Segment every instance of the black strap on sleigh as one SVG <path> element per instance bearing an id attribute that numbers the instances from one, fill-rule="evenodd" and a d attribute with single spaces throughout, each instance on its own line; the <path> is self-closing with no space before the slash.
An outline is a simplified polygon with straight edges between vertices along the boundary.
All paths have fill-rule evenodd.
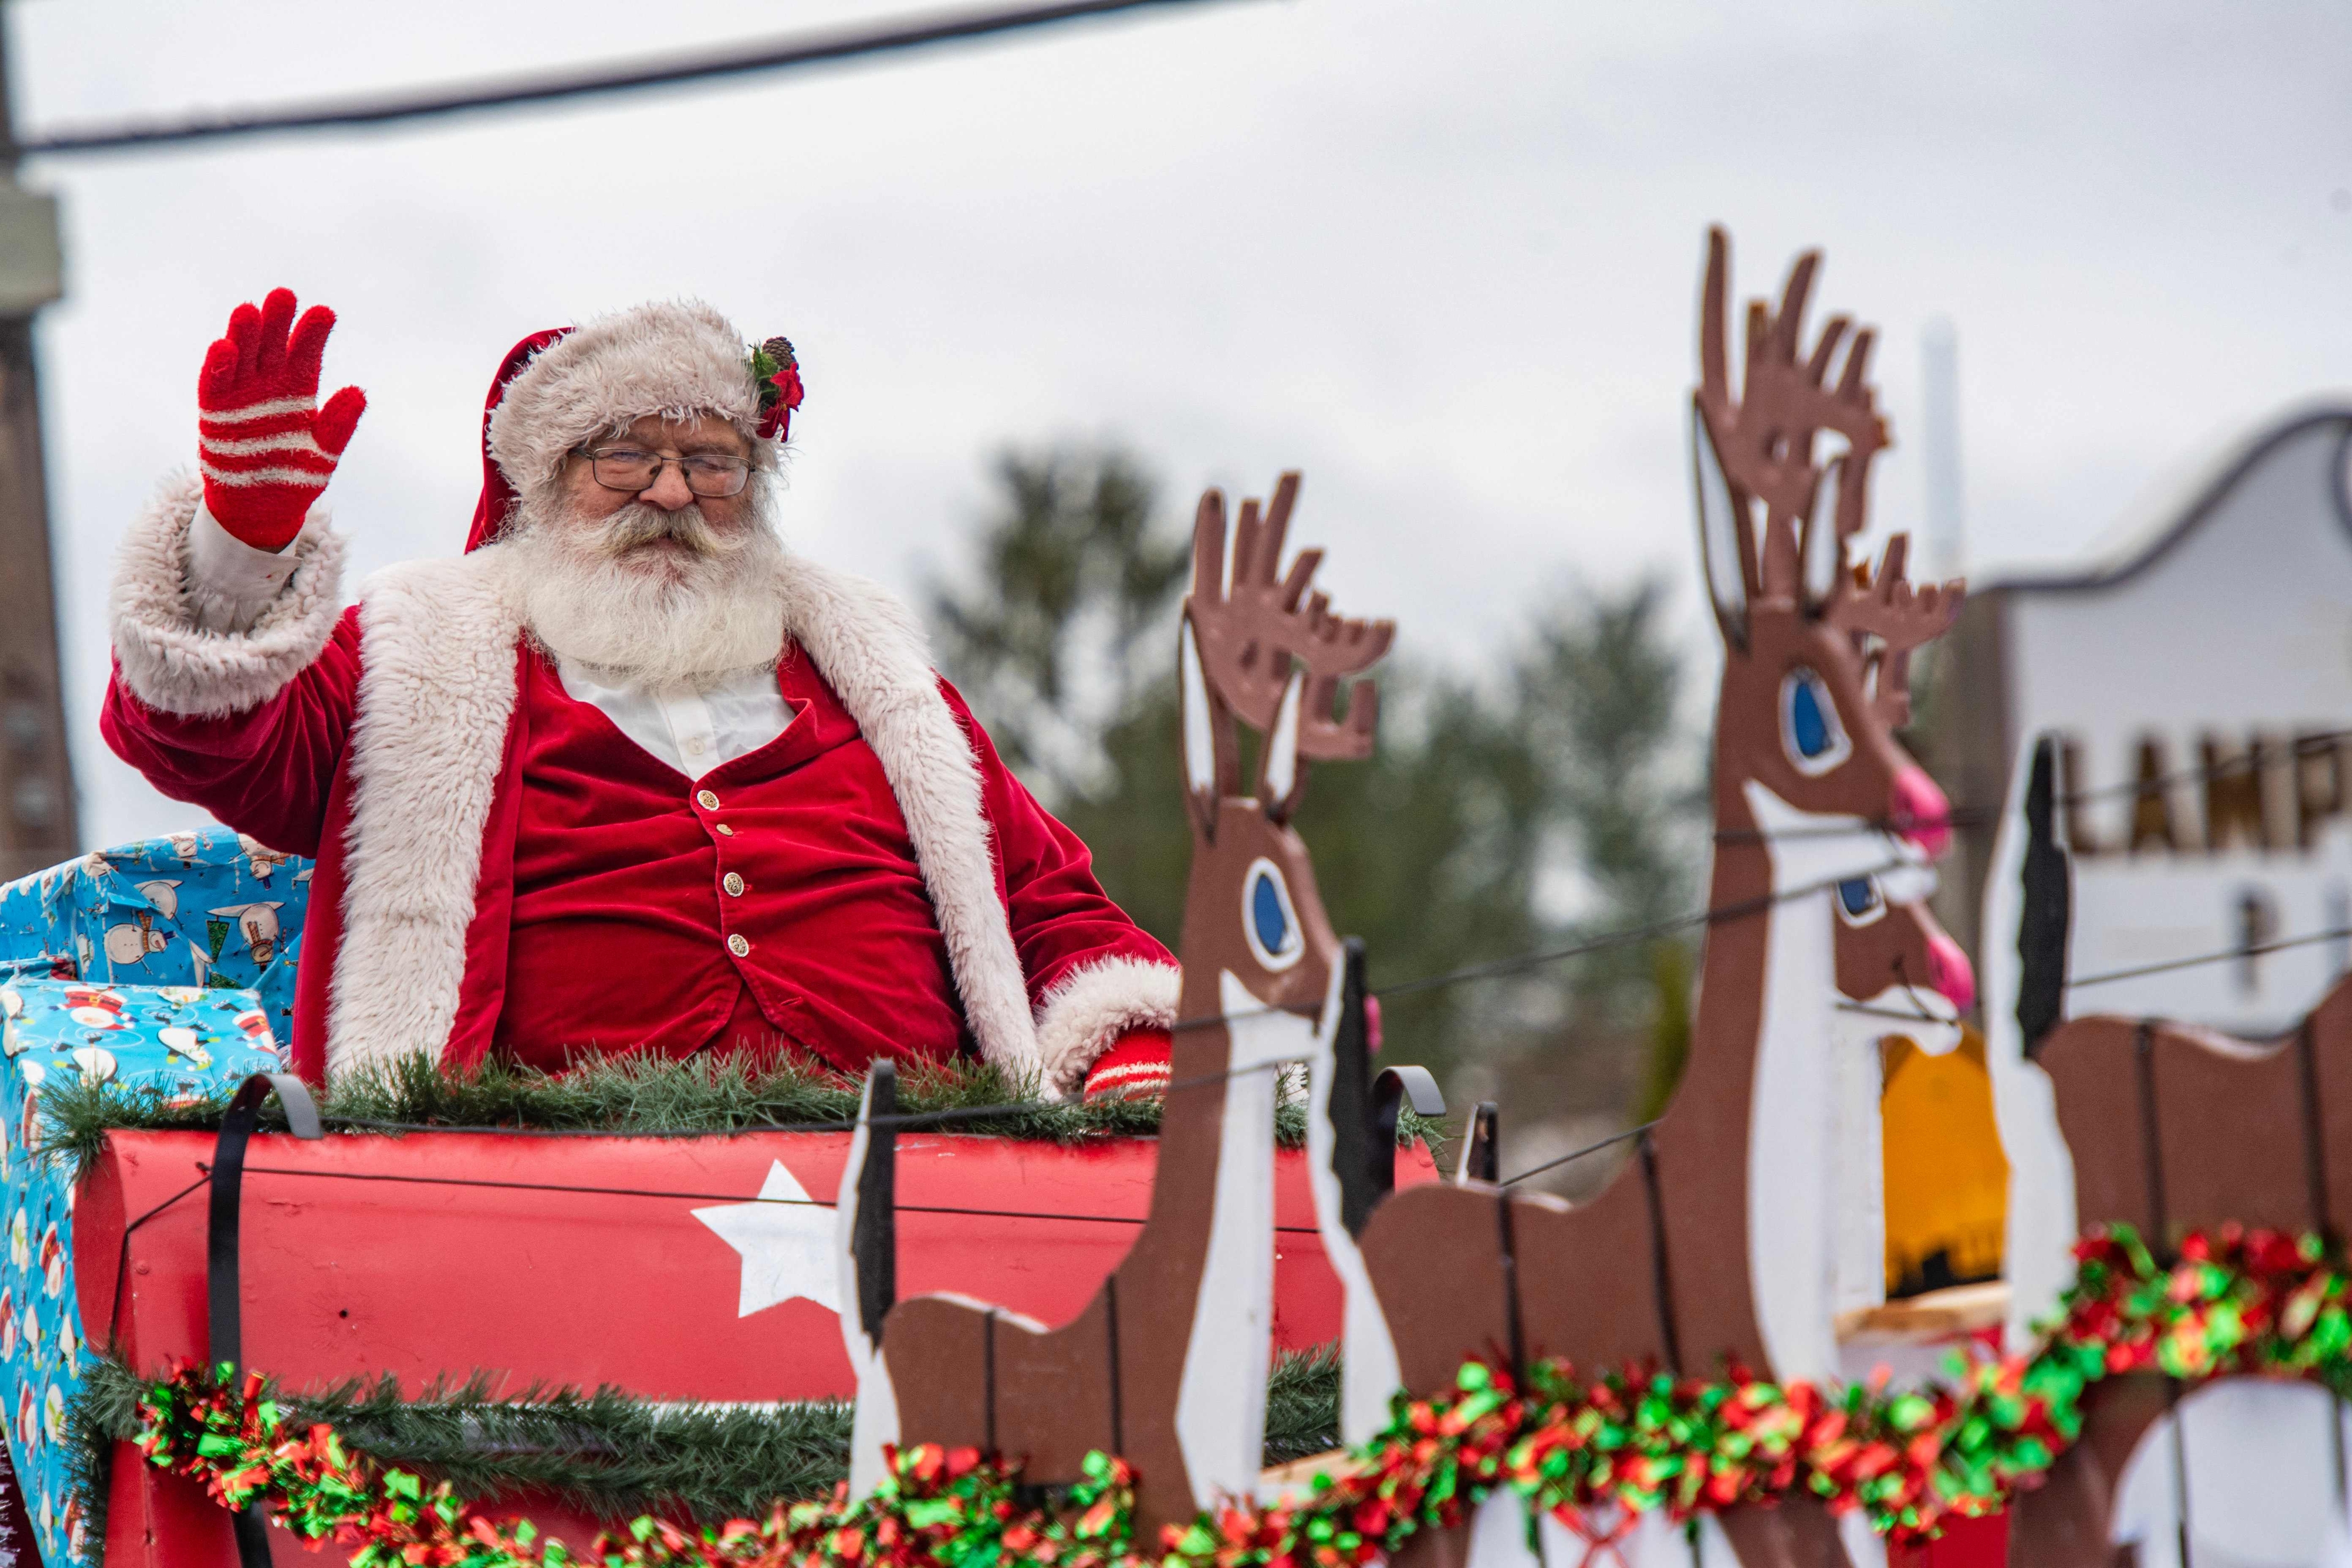
<path id="1" fill-rule="evenodd" d="M 247 1146 L 257 1124 L 262 1103 L 275 1092 L 294 1135 L 317 1140 L 323 1134 L 316 1106 L 300 1078 L 287 1073 L 256 1073 L 240 1083 L 221 1122 L 210 1172 L 207 1253 L 208 1357 L 232 1381 L 242 1370 L 241 1279 L 239 1255 L 241 1193 Z M 231 1515 L 241 1568 L 270 1568 L 271 1557 L 262 1507 L 257 1502 Z"/>

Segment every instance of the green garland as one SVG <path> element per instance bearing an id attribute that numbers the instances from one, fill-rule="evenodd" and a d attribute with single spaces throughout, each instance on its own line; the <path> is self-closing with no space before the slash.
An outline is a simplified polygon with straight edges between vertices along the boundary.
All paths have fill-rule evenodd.
<path id="1" fill-rule="evenodd" d="M 857 1114 L 861 1084 L 840 1072 L 801 1066 L 762 1066 L 728 1056 L 676 1060 L 632 1056 L 586 1061 L 558 1074 L 496 1061 L 453 1071 L 421 1054 L 337 1074 L 320 1109 L 331 1127 L 338 1119 L 453 1127 L 522 1127 L 552 1131 L 734 1134 L 774 1124 L 846 1124 Z M 50 1126 L 42 1152 L 68 1161 L 78 1179 L 114 1130 L 209 1130 L 217 1127 L 234 1084 L 212 1098 L 171 1103 L 161 1091 L 58 1076 L 43 1088 L 42 1106 Z M 956 1121 L 953 1132 L 1069 1145 L 1108 1136 L 1156 1136 L 1162 1109 L 1159 1099 L 1028 1103 L 1017 1113 Z M 900 1071 L 899 1103 L 902 1114 L 954 1111 L 1034 1100 L 1034 1086 L 984 1063 L 909 1063 Z M 1286 1149 L 1305 1146 L 1304 1097 L 1287 1094 L 1276 1109 L 1276 1141 Z M 1419 1139 L 1442 1155 L 1440 1124 L 1406 1113 L 1398 1126 L 1401 1145 Z M 283 1128 L 283 1114 L 273 1101 L 265 1103 L 264 1125 Z"/>
<path id="2" fill-rule="evenodd" d="M 595 1516 L 619 1523 L 646 1511 L 719 1519 L 765 1512 L 775 1501 L 825 1498 L 847 1479 L 853 1409 L 845 1400 L 798 1401 L 758 1408 L 667 1406 L 616 1389 L 530 1388 L 498 1395 L 488 1374 L 404 1394 L 395 1379 L 360 1380 L 292 1396 L 267 1384 L 261 1393 L 295 1431 L 323 1424 L 381 1463 L 432 1475 L 466 1496 L 491 1500 L 532 1489 L 550 1490 Z M 1337 1447 L 1339 1359 L 1336 1345 L 1277 1354 L 1269 1375 L 1264 1462 L 1272 1466 Z M 81 1464 L 78 1490 L 94 1539 L 102 1535 L 104 1458 L 115 1441 L 135 1441 L 147 1430 L 140 1406 L 154 1384 L 115 1358 L 93 1363 L 72 1411 Z"/>
<path id="3" fill-rule="evenodd" d="M 2016 1487 L 2033 1484 L 2079 1435 L 2084 1392 L 2105 1377 L 2152 1371 L 2190 1382 L 2224 1375 L 2296 1376 L 2352 1392 L 2352 1281 L 2322 1239 L 2234 1228 L 2187 1237 L 2176 1263 L 2160 1265 L 2128 1227 L 2112 1226 L 2077 1245 L 2078 1273 L 2040 1348 L 2031 1356 L 1954 1360 L 1955 1382 L 1912 1392 L 1772 1384 L 1735 1368 L 1715 1382 L 1634 1371 L 1583 1382 L 1558 1361 L 1531 1367 L 1524 1391 L 1506 1373 L 1473 1361 L 1445 1394 L 1397 1403 L 1390 1427 L 1298 1506 L 1234 1507 L 1169 1531 L 1156 1556 L 1166 1568 L 1353 1568 L 1393 1551 L 1421 1529 L 1458 1525 L 1483 1497 L 1507 1486 L 1535 1507 L 1578 1519 L 1606 1508 L 1687 1518 L 1697 1511 L 1811 1496 L 1903 1542 L 1934 1535 L 1948 1519 L 1998 1511 Z M 599 1541 L 586 1559 L 523 1523 L 495 1524 L 446 1479 L 435 1483 L 349 1448 L 331 1424 L 299 1428 L 255 1375 L 237 1382 L 187 1367 L 147 1389 L 138 1445 L 153 1463 L 199 1479 L 225 1507 L 267 1502 L 296 1533 L 354 1548 L 354 1567 L 530 1568 L 575 1563 L 819 1568 L 1144 1568 L 1129 1537 L 1132 1476 L 1117 1458 L 1090 1455 L 1083 1484 L 1045 1508 L 1022 1502 L 1017 1467 L 924 1444 L 892 1455 L 890 1478 L 870 1497 L 776 1504 L 765 1516 L 690 1532 L 649 1515 Z"/>

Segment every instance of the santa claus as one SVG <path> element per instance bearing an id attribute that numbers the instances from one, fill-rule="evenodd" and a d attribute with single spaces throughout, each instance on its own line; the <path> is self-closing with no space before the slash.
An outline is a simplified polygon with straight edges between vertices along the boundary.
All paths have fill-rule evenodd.
<path id="1" fill-rule="evenodd" d="M 317 857 L 293 1019 L 293 1063 L 312 1080 L 427 1049 L 458 1067 L 494 1054 L 555 1069 L 590 1053 L 754 1051 L 860 1069 L 874 1059 L 981 1057 L 1051 1095 L 1148 1090 L 1164 1082 L 1178 976 L 1167 952 L 1103 894 L 1084 846 L 1010 774 L 956 691 L 932 671 L 915 620 L 879 587 L 788 552 L 775 527 L 779 453 L 802 395 L 797 362 L 782 338 L 753 347 L 708 307 L 657 303 L 525 339 L 500 365 L 485 407 L 483 491 L 464 559 L 416 560 L 372 576 L 347 609 L 340 592 L 345 542 L 317 506 L 365 405 L 357 387 L 317 399 L 331 312 L 279 291 L 235 311 L 199 375 L 201 479 L 173 480 L 125 538 L 112 591 L 115 668 L 101 724 L 110 745 L 161 789 L 275 849 Z"/>

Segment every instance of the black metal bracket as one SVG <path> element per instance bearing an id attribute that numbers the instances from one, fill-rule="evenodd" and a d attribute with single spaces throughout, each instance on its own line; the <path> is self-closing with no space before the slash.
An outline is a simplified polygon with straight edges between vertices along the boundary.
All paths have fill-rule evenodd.
<path id="1" fill-rule="evenodd" d="M 1334 1033 L 1332 1077 L 1328 1113 L 1333 1132 L 1332 1167 L 1339 1184 L 1342 1222 L 1350 1236 L 1360 1235 L 1378 1203 L 1394 1189 L 1396 1131 L 1404 1103 L 1424 1116 L 1443 1116 L 1445 1105 L 1434 1080 L 1423 1067 L 1407 1065 L 1387 1068 L 1375 1076 L 1371 1071 L 1365 946 L 1360 937 L 1344 939 L 1340 1015 Z"/>
<path id="2" fill-rule="evenodd" d="M 861 1120 L 866 1143 L 856 1187 L 857 1207 L 850 1247 L 857 1272 L 859 1325 L 875 1346 L 881 1343 L 885 1318 L 896 1301 L 895 1158 L 897 1129 L 897 1079 L 894 1062 L 887 1059 L 875 1061 L 869 1071 Z"/>
<path id="3" fill-rule="evenodd" d="M 1424 1067 L 1407 1064 L 1386 1068 L 1372 1081 L 1368 1167 L 1375 1203 L 1394 1189 L 1398 1127 L 1402 1107 L 1407 1103 L 1422 1117 L 1433 1119 L 1444 1116 L 1446 1105 L 1435 1080 Z"/>
<path id="4" fill-rule="evenodd" d="M 247 1078 L 234 1093 L 219 1127 L 211 1167 L 207 1246 L 208 1356 L 215 1368 L 232 1380 L 243 1370 L 240 1249 L 241 1190 L 247 1146 L 257 1125 L 262 1103 L 276 1092 L 293 1134 L 307 1141 L 324 1136 L 315 1104 L 300 1078 L 286 1073 L 257 1073 Z M 269 1568 L 271 1559 L 262 1510 L 254 1504 L 231 1516 L 242 1568 Z"/>

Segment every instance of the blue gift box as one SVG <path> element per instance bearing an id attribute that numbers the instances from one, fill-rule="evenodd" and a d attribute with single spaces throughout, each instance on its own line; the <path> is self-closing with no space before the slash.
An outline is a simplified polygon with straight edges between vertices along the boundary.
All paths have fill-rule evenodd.
<path id="1" fill-rule="evenodd" d="M 41 1152 L 48 1134 L 40 1104 L 43 1090 L 57 1083 L 104 1082 L 174 1099 L 200 1099 L 227 1092 L 253 1072 L 282 1071 L 283 1061 L 261 997 L 252 989 L 215 986 L 113 987 L 82 981 L 20 978 L 0 984 L 0 1178 L 5 1181 L 5 1260 L 0 1260 L 0 1426 L 47 1563 L 53 1567 L 97 1556 L 73 1489 L 77 1457 L 68 1438 L 68 1415 L 78 1399 L 90 1353 L 73 1279 L 75 1187 L 65 1161 Z"/>
<path id="2" fill-rule="evenodd" d="M 0 1424 L 47 1564 L 97 1559 L 73 1490 L 74 1456 L 66 1427 L 90 1356 L 72 1278 L 74 1187 L 63 1161 L 42 1155 L 41 1090 L 54 1082 L 99 1081 L 192 1101 L 225 1092 L 253 1072 L 283 1070 L 280 1042 L 288 1037 L 311 865 L 220 827 L 100 851 L 0 887 Z"/>
<path id="3" fill-rule="evenodd" d="M 257 990 L 280 1039 L 289 1032 L 296 971 L 312 862 L 279 853 L 222 827 L 97 852 L 0 887 L 0 977 L 76 979 L 114 986 L 172 986 Z"/>

